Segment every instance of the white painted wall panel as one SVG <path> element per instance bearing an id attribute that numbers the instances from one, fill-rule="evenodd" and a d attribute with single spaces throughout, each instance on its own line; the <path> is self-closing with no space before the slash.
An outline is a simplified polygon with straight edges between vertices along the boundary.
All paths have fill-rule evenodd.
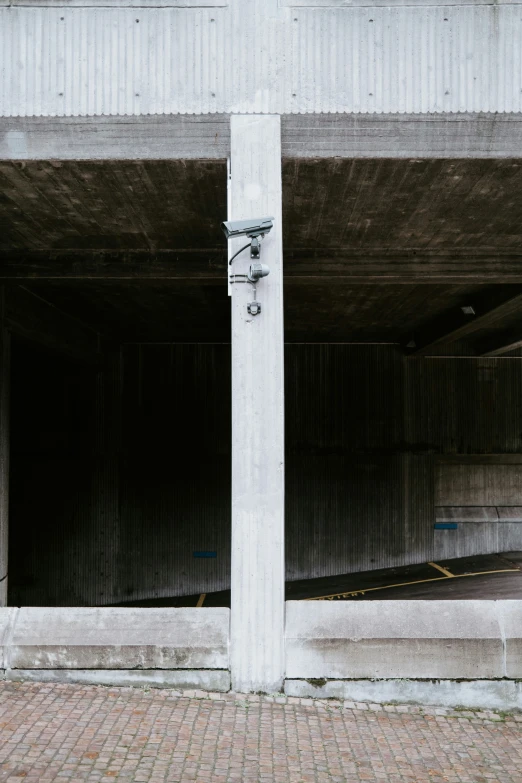
<path id="1" fill-rule="evenodd" d="M 347 112 L 352 113 L 521 112 L 522 86 L 522 13 L 519 4 L 477 5 L 304 8 L 278 7 L 274 0 L 232 0 L 228 7 L 183 8 L 81 7 L 0 7 L 0 113 L 4 116 L 68 116 L 158 114 Z"/>

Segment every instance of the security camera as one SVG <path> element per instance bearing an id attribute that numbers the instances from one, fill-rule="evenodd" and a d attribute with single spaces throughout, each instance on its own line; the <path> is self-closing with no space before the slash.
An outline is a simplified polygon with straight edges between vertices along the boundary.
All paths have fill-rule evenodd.
<path id="1" fill-rule="evenodd" d="M 273 226 L 274 217 L 267 217 L 265 218 L 255 218 L 243 220 L 222 222 L 221 226 L 227 239 L 243 236 L 244 235 L 250 237 L 250 256 L 257 259 L 260 257 L 261 249 L 261 239 L 270 231 Z M 234 255 L 229 263 L 241 252 L 249 246 L 247 245 Z"/>
<path id="2" fill-rule="evenodd" d="M 227 239 L 238 237 L 244 235 L 253 238 L 263 236 L 270 231 L 273 226 L 274 217 L 267 217 L 263 218 L 256 218 L 234 221 L 227 221 L 222 223 L 221 227 Z"/>
<path id="3" fill-rule="evenodd" d="M 250 265 L 249 272 L 247 276 L 247 280 L 251 283 L 255 283 L 263 277 L 267 277 L 270 272 L 270 270 L 267 265 L 257 262 Z"/>

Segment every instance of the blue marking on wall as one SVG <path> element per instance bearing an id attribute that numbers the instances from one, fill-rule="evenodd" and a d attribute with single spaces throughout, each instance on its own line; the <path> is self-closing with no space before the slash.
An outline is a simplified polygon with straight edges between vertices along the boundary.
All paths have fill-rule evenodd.
<path id="1" fill-rule="evenodd" d="M 215 551 L 194 551 L 193 553 L 193 557 L 196 558 L 217 558 L 217 552 Z"/>
<path id="2" fill-rule="evenodd" d="M 453 530 L 458 528 L 458 524 L 456 523 L 435 523 L 433 527 L 437 530 Z"/>

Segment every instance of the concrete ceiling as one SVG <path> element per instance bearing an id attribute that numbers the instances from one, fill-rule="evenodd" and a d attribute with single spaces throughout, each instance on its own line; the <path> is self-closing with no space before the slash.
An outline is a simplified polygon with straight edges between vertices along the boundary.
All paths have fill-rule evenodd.
<path id="1" fill-rule="evenodd" d="M 284 199 L 285 243 L 292 248 L 322 248 L 370 252 L 396 250 L 416 250 L 420 252 L 467 251 L 522 252 L 522 160 L 456 160 L 328 159 L 316 160 L 294 159 L 286 162 L 284 168 Z"/>
<path id="2" fill-rule="evenodd" d="M 24 282 L 24 288 L 61 311 L 70 314 L 108 338 L 128 342 L 228 342 L 230 338 L 230 306 L 225 283 L 163 280 L 104 281 L 37 280 Z M 342 281 L 335 283 L 323 282 L 312 285 L 285 284 L 285 339 L 289 342 L 327 342 L 378 341 L 407 343 L 416 332 L 447 317 L 464 305 L 472 305 L 483 296 L 484 286 L 474 286 L 395 284 L 349 285 Z M 499 301 L 521 291 L 522 287 L 499 285 L 487 288 L 492 297 Z"/>
<path id="3" fill-rule="evenodd" d="M 522 290 L 522 160 L 459 160 L 287 159 L 283 165 L 286 339 L 290 341 L 406 341 L 433 324 L 444 332 L 444 320 L 472 301 L 495 305 Z M 229 305 L 225 282 L 225 242 L 218 225 L 226 213 L 226 162 L 221 160 L 0 162 L 0 277 L 24 286 L 48 302 L 108 336 L 127 341 L 228 341 L 229 337 Z M 475 343 L 486 344 L 492 333 L 522 336 L 522 315 L 515 308 L 505 318 L 485 320 L 476 335 L 466 336 L 455 349 L 473 352 Z M 386 281 L 398 258 L 407 258 L 407 274 Z M 356 258 L 358 279 L 349 278 Z M 481 270 L 488 267 L 488 285 Z"/>
<path id="4" fill-rule="evenodd" d="M 283 166 L 284 241 L 286 250 L 308 249 L 316 252 L 322 249 L 372 253 L 378 251 L 486 251 L 522 253 L 522 161 L 485 159 L 456 160 L 288 159 Z M 224 249 L 219 223 L 226 215 L 226 162 L 218 160 L 143 161 L 54 161 L 0 162 L 0 250 L 10 254 L 17 251 L 116 250 L 142 251 Z"/>
<path id="5" fill-rule="evenodd" d="M 0 252 L 66 250 L 152 251 L 156 249 L 187 248 L 206 249 L 223 245 L 219 224 L 226 214 L 226 163 L 222 161 L 171 161 L 67 162 L 0 162 Z"/>

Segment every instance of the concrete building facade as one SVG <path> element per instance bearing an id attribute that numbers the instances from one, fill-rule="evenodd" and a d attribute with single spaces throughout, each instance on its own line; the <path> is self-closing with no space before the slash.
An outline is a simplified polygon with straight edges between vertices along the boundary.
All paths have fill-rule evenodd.
<path id="1" fill-rule="evenodd" d="M 522 4 L 514 1 L 285 0 L 0 0 L 0 315 L 0 590 L 3 669 L 9 677 L 70 677 L 158 683 L 242 690 L 361 694 L 372 677 L 406 698 L 418 698 L 418 683 L 407 692 L 389 680 L 433 680 L 434 699 L 449 699 L 443 680 L 470 680 L 464 702 L 520 705 L 520 591 L 501 601 L 442 601 L 439 624 L 429 600 L 370 603 L 285 601 L 285 583 L 432 563 L 447 576 L 446 560 L 522 551 Z M 271 269 L 254 287 L 247 278 L 252 260 L 248 248 L 229 263 L 246 238 L 225 241 L 219 224 L 227 219 L 273 217 L 258 260 Z M 176 608 L 175 599 L 230 590 L 230 605 Z"/>

